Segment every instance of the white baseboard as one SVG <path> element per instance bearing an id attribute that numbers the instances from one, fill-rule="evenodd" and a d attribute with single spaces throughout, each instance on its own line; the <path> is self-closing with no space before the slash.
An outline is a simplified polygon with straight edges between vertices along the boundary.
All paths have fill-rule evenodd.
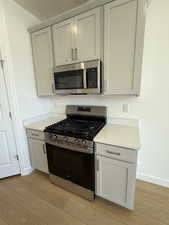
<path id="1" fill-rule="evenodd" d="M 35 170 L 33 169 L 30 167 L 31 168 L 27 168 L 21 171 L 21 176 L 25 176 L 30 174 Z"/>
<path id="2" fill-rule="evenodd" d="M 137 173 L 137 179 L 152 183 L 163 186 L 169 188 L 169 180 L 161 179 L 161 178 L 148 175 L 141 173 Z"/>

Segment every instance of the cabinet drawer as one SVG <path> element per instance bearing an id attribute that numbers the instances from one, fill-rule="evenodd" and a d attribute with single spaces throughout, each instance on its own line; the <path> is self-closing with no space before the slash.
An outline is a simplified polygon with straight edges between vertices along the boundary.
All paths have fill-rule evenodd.
<path id="1" fill-rule="evenodd" d="M 136 163 L 137 159 L 137 151 L 132 150 L 124 148 L 108 145 L 100 144 L 96 144 L 96 153 L 97 155 L 101 155 L 109 158 L 117 159 L 129 162 L 133 162 Z"/>
<path id="2" fill-rule="evenodd" d="M 44 132 L 33 130 L 31 130 L 27 129 L 27 136 L 30 138 L 42 140 L 44 140 Z"/>

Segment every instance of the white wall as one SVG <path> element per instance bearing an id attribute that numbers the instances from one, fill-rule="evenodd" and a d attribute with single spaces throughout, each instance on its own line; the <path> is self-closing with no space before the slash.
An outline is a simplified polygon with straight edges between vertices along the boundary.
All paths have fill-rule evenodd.
<path id="1" fill-rule="evenodd" d="M 82 104 L 105 105 L 108 107 L 108 115 L 112 117 L 125 118 L 137 118 L 141 119 L 140 125 L 140 129 L 142 148 L 139 153 L 139 165 L 138 172 L 140 178 L 169 186 L 169 12 L 169 0 L 152 0 L 147 12 L 147 17 L 145 38 L 145 42 L 143 62 L 142 81 L 141 96 L 137 98 L 135 97 L 87 97 L 72 97 L 56 97 L 55 103 L 57 112 L 63 112 L 66 104 Z M 130 109 L 130 113 L 122 113 L 122 103 L 129 103 Z"/>
<path id="2" fill-rule="evenodd" d="M 13 117 L 14 132 L 16 139 L 17 150 L 20 156 L 21 174 L 28 174 L 31 170 L 27 141 L 23 124 L 23 120 L 35 116 L 47 113 L 53 110 L 52 105 L 50 98 L 38 98 L 36 94 L 35 81 L 34 77 L 33 66 L 29 33 L 27 32 L 27 28 L 40 22 L 40 21 L 22 8 L 16 3 L 12 0 L 0 0 L 0 32 L 1 36 L 0 41 L 0 50 L 2 54 L 5 61 L 5 75 L 8 88 L 8 92 L 10 99 L 10 104 Z"/>
<path id="3" fill-rule="evenodd" d="M 35 80 L 34 76 L 33 67 L 31 47 L 30 37 L 28 31 L 27 33 L 27 28 L 31 26 L 40 22 L 39 20 L 22 8 L 16 3 L 11 0 L 5 0 L 4 2 L 5 18 L 9 41 L 11 54 L 13 63 L 14 77 L 16 87 L 17 95 L 20 107 L 21 114 L 20 115 L 22 119 L 24 119 L 41 114 L 46 113 L 52 110 L 51 107 L 50 98 L 38 98 L 36 94 Z"/>

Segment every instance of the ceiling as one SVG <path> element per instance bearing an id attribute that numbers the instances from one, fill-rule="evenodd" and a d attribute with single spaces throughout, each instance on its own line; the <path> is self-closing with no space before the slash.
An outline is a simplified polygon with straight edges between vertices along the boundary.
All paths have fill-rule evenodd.
<path id="1" fill-rule="evenodd" d="M 22 6 L 24 8 L 37 17 L 41 20 L 46 20 L 59 14 L 65 11 L 76 7 L 88 1 L 86 0 L 13 0 Z"/>

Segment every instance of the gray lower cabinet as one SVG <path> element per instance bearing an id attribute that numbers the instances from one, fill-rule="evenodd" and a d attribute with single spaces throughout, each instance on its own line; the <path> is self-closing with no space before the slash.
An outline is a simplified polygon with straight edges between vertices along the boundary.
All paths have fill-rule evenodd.
<path id="1" fill-rule="evenodd" d="M 135 192 L 136 174 L 136 170 L 137 152 L 133 150 L 120 148 L 112 146 L 101 144 L 96 144 L 96 182 L 96 194 L 101 197 L 105 199 L 113 202 L 129 209 L 134 209 Z M 131 161 L 130 159 L 131 156 Z"/>
<path id="2" fill-rule="evenodd" d="M 34 131 L 30 130 L 27 131 L 27 132 L 29 148 L 30 155 L 32 168 L 47 173 L 49 173 L 48 168 L 47 158 L 46 149 L 45 143 L 43 139 L 43 132 Z"/>

